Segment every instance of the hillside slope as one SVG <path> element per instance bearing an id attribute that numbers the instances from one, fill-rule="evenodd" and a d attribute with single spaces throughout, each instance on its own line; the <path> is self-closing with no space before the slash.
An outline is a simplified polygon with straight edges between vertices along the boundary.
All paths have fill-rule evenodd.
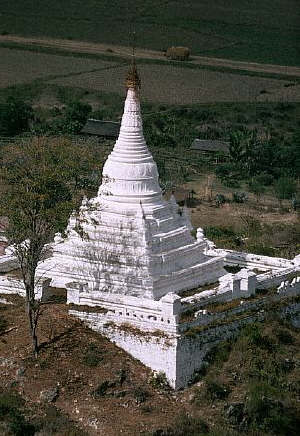
<path id="1" fill-rule="evenodd" d="M 62 304 L 45 305 L 40 324 L 41 351 L 38 361 L 32 359 L 23 300 L 15 297 L 9 297 L 13 305 L 0 304 L 0 434 L 6 436 L 33 436 L 37 430 L 40 436 L 78 436 L 95 435 L 116 436 L 120 435 L 169 436 L 244 436 L 296 435 L 299 424 L 299 404 L 297 400 L 300 390 L 300 370 L 299 333 L 271 313 L 267 322 L 263 325 L 248 326 L 236 340 L 220 344 L 207 357 L 207 368 L 195 377 L 194 384 L 183 391 L 173 392 L 164 386 L 163 379 L 155 381 L 148 369 L 99 335 L 89 330 L 76 320 L 67 315 L 67 307 Z"/>

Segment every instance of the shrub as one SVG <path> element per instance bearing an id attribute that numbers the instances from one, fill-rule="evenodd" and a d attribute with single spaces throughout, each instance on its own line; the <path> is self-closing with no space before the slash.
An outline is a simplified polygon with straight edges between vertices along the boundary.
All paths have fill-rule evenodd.
<path id="1" fill-rule="evenodd" d="M 237 265 L 225 265 L 224 268 L 228 273 L 236 274 L 237 273 L 241 270 L 241 267 Z"/>
<path id="2" fill-rule="evenodd" d="M 245 192 L 235 192 L 233 193 L 232 194 L 232 198 L 233 202 L 238 203 L 245 203 L 247 200 L 247 196 Z"/>
<path id="3" fill-rule="evenodd" d="M 212 380 L 207 380 L 206 383 L 206 394 L 208 398 L 212 401 L 217 400 L 222 400 L 226 399 L 230 392 L 229 388 L 226 386 L 216 381 Z"/>
<path id="4" fill-rule="evenodd" d="M 0 418 L 1 418 L 7 413 L 11 410 L 16 410 L 23 406 L 24 404 L 24 400 L 18 395 L 14 393 L 3 391 L 1 392 L 0 393 Z"/>
<path id="5" fill-rule="evenodd" d="M 83 361 L 84 364 L 90 367 L 96 367 L 103 359 L 102 353 L 100 349 L 94 344 L 89 344 L 84 354 Z"/>
<path id="6" fill-rule="evenodd" d="M 226 187 L 238 188 L 240 185 L 239 179 L 241 178 L 239 169 L 238 164 L 230 162 L 230 163 L 227 162 L 222 164 L 218 166 L 217 167 L 215 171 L 216 175 Z"/>
<path id="7" fill-rule="evenodd" d="M 280 343 L 287 345 L 292 344 L 295 342 L 294 337 L 292 336 L 288 330 L 280 329 L 276 332 L 276 335 Z"/>
<path id="8" fill-rule="evenodd" d="M 16 436 L 33 436 L 35 433 L 35 427 L 27 422 L 20 410 L 24 404 L 23 399 L 18 395 L 14 393 L 6 392 L 0 392 L 0 422 L 6 423 L 10 433 Z"/>
<path id="9" fill-rule="evenodd" d="M 217 193 L 215 198 L 216 206 L 219 207 L 224 204 L 225 204 L 226 200 L 225 196 L 222 194 Z"/>
<path id="10" fill-rule="evenodd" d="M 289 177 L 280 177 L 274 185 L 274 189 L 276 197 L 280 200 L 289 199 L 290 199 L 295 195 L 297 188 L 296 181 L 293 179 Z"/>
<path id="11" fill-rule="evenodd" d="M 298 198 L 293 198 L 291 204 L 293 210 L 296 211 L 300 210 L 300 199 Z"/>
<path id="12" fill-rule="evenodd" d="M 133 392 L 133 396 L 137 404 L 141 404 L 145 402 L 149 397 L 149 392 L 141 387 L 136 387 Z"/>
<path id="13" fill-rule="evenodd" d="M 14 97 L 8 97 L 5 103 L 0 104 L 0 135 L 7 136 L 12 136 L 17 135 L 25 131 L 29 130 L 29 124 L 33 117 L 33 111 L 31 106 L 23 101 Z"/>
<path id="14" fill-rule="evenodd" d="M 275 110 L 284 111 L 290 110 L 295 108 L 295 105 L 291 103 L 284 102 L 280 102 L 275 106 Z M 294 84 L 293 83 L 289 83 L 284 85 L 286 87 L 294 86 Z"/>
<path id="15" fill-rule="evenodd" d="M 91 106 L 89 104 L 80 102 L 81 101 L 72 101 L 67 105 L 65 113 L 66 121 L 72 122 L 76 121 L 82 126 L 84 125 L 88 117 L 88 116 L 92 110 Z"/>
<path id="16" fill-rule="evenodd" d="M 153 386 L 154 388 L 162 390 L 168 390 L 170 387 L 166 377 L 165 373 L 160 371 L 161 372 L 153 372 L 153 373 L 149 380 L 149 384 Z"/>
<path id="17" fill-rule="evenodd" d="M 258 175 L 255 178 L 257 182 L 265 186 L 269 186 L 273 184 L 274 180 L 274 177 L 270 174 L 266 173 L 262 173 Z"/>
<path id="18" fill-rule="evenodd" d="M 221 364 L 226 361 L 228 360 L 232 347 L 232 346 L 231 342 L 227 341 L 225 341 L 220 343 L 215 346 L 206 354 L 205 359 L 205 360 L 211 364 L 212 363 L 216 363 Z"/>
<path id="19" fill-rule="evenodd" d="M 49 124 L 49 127 L 48 127 L 53 134 L 75 134 L 79 133 L 86 122 L 89 115 L 92 109 L 90 105 L 76 100 L 68 103 L 65 109 L 65 112 L 63 116 L 58 118 L 53 119 Z"/>
<path id="20" fill-rule="evenodd" d="M 55 406 L 49 405 L 46 410 L 45 416 L 37 421 L 36 426 L 41 432 L 35 434 L 48 435 L 58 434 L 61 436 L 83 436 L 87 435 L 83 431 L 76 428 L 72 421 L 69 420 L 67 416 L 63 415 Z"/>
<path id="21" fill-rule="evenodd" d="M 91 392 L 91 396 L 95 399 L 98 399 L 106 395 L 107 390 L 110 388 L 115 386 L 115 383 L 112 383 L 106 380 L 98 385 L 98 386 L 95 390 Z"/>
<path id="22" fill-rule="evenodd" d="M 276 251 L 274 248 L 264 245 L 260 243 L 256 243 L 258 244 L 251 244 L 247 245 L 247 248 L 249 252 L 260 255 L 267 256 L 276 256 Z"/>
<path id="23" fill-rule="evenodd" d="M 4 332 L 6 329 L 8 324 L 6 320 L 5 319 L 1 317 L 0 320 L 0 333 Z"/>
<path id="24" fill-rule="evenodd" d="M 201 419 L 192 417 L 184 413 L 182 413 L 175 418 L 174 426 L 165 430 L 161 429 L 157 430 L 151 434 L 154 436 L 200 436 L 209 434 L 209 428 L 207 424 Z"/>
<path id="25" fill-rule="evenodd" d="M 274 348 L 274 344 L 272 340 L 269 336 L 265 335 L 262 334 L 261 327 L 257 324 L 253 323 L 255 324 L 250 324 L 245 327 L 242 331 L 242 335 L 244 335 L 249 338 L 248 339 L 250 345 L 254 345 L 258 347 L 266 349 L 270 351 Z"/>
<path id="26" fill-rule="evenodd" d="M 121 387 L 125 381 L 127 377 L 127 373 L 125 369 L 123 368 L 121 368 L 121 369 L 117 371 L 116 376 L 116 383 L 118 383 Z"/>
<path id="27" fill-rule="evenodd" d="M 207 238 L 210 239 L 219 238 L 217 239 L 223 238 L 234 237 L 237 235 L 236 234 L 232 228 L 228 227 L 223 227 L 209 226 L 204 228 L 204 233 Z"/>
<path id="28" fill-rule="evenodd" d="M 255 236 L 258 236 L 262 231 L 262 227 L 260 221 L 256 218 L 251 215 L 241 215 L 241 220 L 243 224 L 243 231 L 247 237 Z"/>
<path id="29" fill-rule="evenodd" d="M 276 398 L 274 398 L 275 394 L 274 390 L 269 385 L 263 384 L 253 384 L 250 388 L 245 406 L 245 411 L 247 415 L 248 425 L 257 431 L 257 429 L 267 432 L 271 432 L 277 435 L 285 435 L 294 436 L 298 435 L 300 420 L 296 415 L 293 410 L 285 407 L 283 403 Z"/>
<path id="30" fill-rule="evenodd" d="M 250 182 L 249 183 L 249 191 L 255 194 L 258 199 L 265 191 L 265 188 L 263 184 L 260 183 L 257 179 L 258 178 L 252 178 Z"/>
<path id="31" fill-rule="evenodd" d="M 196 239 L 197 235 L 197 230 L 196 229 L 192 229 L 191 232 L 190 231 L 192 237 Z"/>

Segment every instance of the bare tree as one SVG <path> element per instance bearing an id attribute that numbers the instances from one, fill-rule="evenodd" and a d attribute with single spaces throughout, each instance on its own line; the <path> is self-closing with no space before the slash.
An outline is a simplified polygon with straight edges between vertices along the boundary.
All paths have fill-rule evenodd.
<path id="1" fill-rule="evenodd" d="M 74 159 L 74 155 L 79 150 L 70 149 L 72 145 L 69 141 L 45 138 L 37 138 L 20 144 L 11 144 L 1 150 L 1 169 L 0 174 L 2 185 L 2 195 L 0 199 L 0 209 L 1 215 L 8 217 L 9 224 L 5 232 L 9 242 L 13 245 L 15 253 L 18 258 L 26 293 L 26 309 L 33 350 L 36 357 L 39 351 L 37 332 L 38 323 L 41 313 L 41 302 L 37 299 L 36 282 L 36 272 L 38 265 L 47 255 L 47 243 L 51 241 L 56 231 L 64 229 L 68 217 L 76 202 L 74 191 L 77 186 L 77 182 L 72 175 L 76 174 L 76 179 L 80 173 L 80 159 Z M 66 161 L 68 155 L 72 156 L 72 160 Z M 77 164 L 77 172 L 73 166 Z"/>

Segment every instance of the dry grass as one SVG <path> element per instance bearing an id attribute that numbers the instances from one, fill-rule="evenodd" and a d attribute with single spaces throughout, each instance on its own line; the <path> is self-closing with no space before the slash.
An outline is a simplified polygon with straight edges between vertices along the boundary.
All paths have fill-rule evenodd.
<path id="1" fill-rule="evenodd" d="M 169 104 L 186 104 L 236 101 L 271 101 L 282 101 L 283 94 L 288 92 L 291 99 L 295 101 L 300 101 L 299 87 L 284 88 L 284 85 L 290 82 L 280 80 L 263 78 L 204 70 L 197 70 L 165 65 L 153 65 L 140 65 L 139 69 L 142 81 L 142 99 Z M 128 67 L 120 67 L 107 71 L 100 71 L 92 73 L 85 73 L 77 76 L 54 79 L 50 82 L 63 86 L 83 87 L 90 90 L 110 92 L 115 92 L 124 95 L 124 78 Z M 267 90 L 266 94 L 259 94 L 263 90 Z"/>
<path id="2" fill-rule="evenodd" d="M 0 80 L 0 89 L 22 83 L 31 82 L 35 79 L 43 78 L 60 75 L 76 74 L 83 72 L 110 67 L 115 63 L 99 60 L 95 60 L 46 54 L 42 53 L 3 48 L 0 48 L 1 61 Z"/>
<path id="3" fill-rule="evenodd" d="M 262 195 L 258 203 L 254 194 L 247 192 L 247 186 L 242 186 L 239 188 L 231 188 L 225 187 L 213 173 L 211 173 L 186 183 L 184 186 L 188 191 L 192 190 L 196 191 L 195 198 L 199 200 L 199 204 L 191 209 L 191 217 L 194 228 L 208 226 L 218 226 L 229 227 L 238 232 L 241 228 L 241 217 L 250 215 L 257 219 L 262 223 L 269 224 L 289 224 L 291 225 L 299 223 L 299 214 L 290 210 L 291 206 L 288 200 L 283 201 L 281 206 L 270 190 L 266 194 Z M 232 200 L 232 193 L 237 191 L 243 191 L 247 193 L 248 199 L 246 203 L 238 204 L 230 202 L 226 203 L 221 207 L 217 208 L 214 200 L 217 193 L 222 193 L 227 199 Z"/>

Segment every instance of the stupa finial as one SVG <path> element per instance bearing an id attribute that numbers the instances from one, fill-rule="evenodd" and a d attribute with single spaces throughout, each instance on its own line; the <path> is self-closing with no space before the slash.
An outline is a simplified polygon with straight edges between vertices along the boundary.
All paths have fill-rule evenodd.
<path id="1" fill-rule="evenodd" d="M 129 89 L 140 90 L 141 88 L 141 81 L 137 70 L 135 58 L 135 32 L 133 32 L 132 47 L 132 58 L 131 65 L 128 71 L 126 78 L 126 87 Z"/>

